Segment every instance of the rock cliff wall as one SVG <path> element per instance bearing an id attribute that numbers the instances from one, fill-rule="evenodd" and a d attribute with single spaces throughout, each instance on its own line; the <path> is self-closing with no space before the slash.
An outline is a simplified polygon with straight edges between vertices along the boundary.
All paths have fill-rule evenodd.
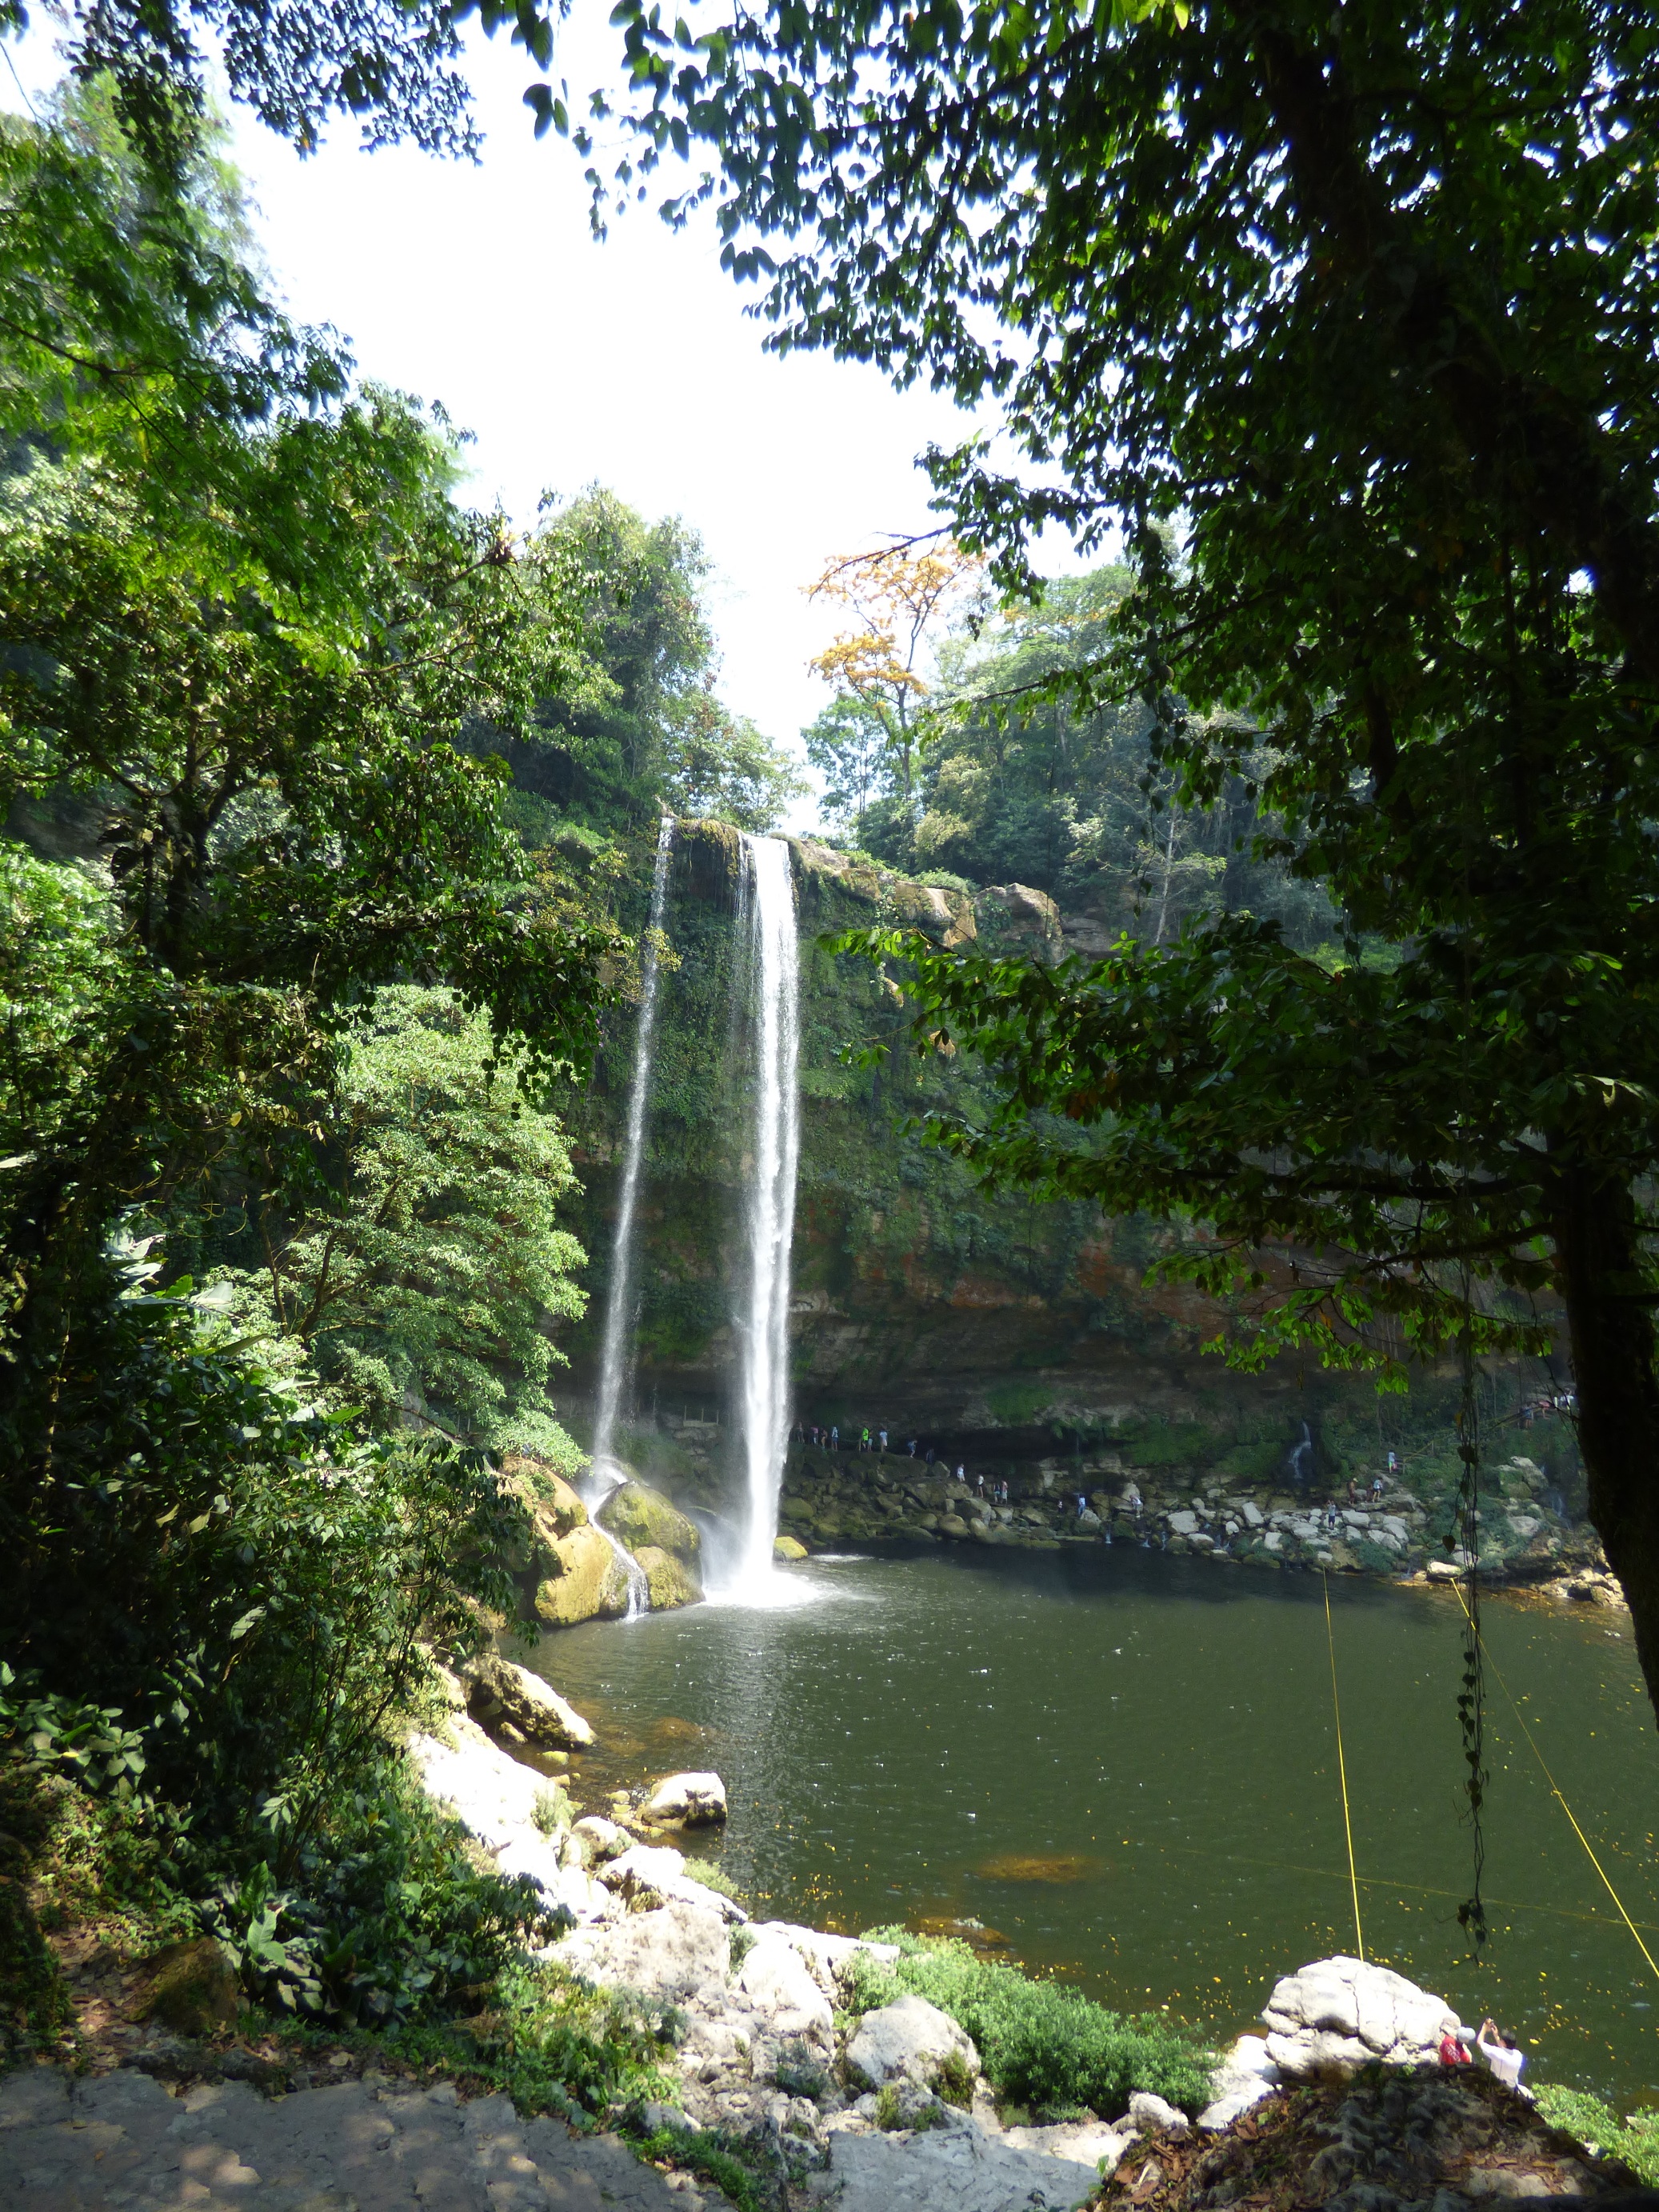
<path id="1" fill-rule="evenodd" d="M 802 1144 L 792 1331 L 796 1413 L 805 1425 L 888 1431 L 896 1451 L 909 1441 L 1036 1497 L 1060 1485 L 1088 1493 L 1127 1467 L 1157 1486 L 1200 1480 L 1310 1502 L 1395 1467 L 1430 1502 L 1447 1495 L 1455 1479 L 1451 1373 L 1422 1374 L 1409 1398 L 1379 1401 L 1369 1383 L 1284 1364 L 1260 1376 L 1239 1376 L 1198 1349 L 1219 1317 L 1189 1291 L 1145 1284 L 1166 1231 L 1144 1218 L 1107 1222 L 1092 1208 L 986 1194 L 963 1168 L 902 1129 L 903 1117 L 944 1097 L 974 1103 L 977 1072 L 956 1059 L 914 1057 L 896 981 L 826 944 L 837 933 L 885 921 L 914 924 L 947 945 L 969 940 L 1050 957 L 1101 952 L 1097 924 L 1060 915 L 1045 895 L 1018 885 L 978 893 L 890 876 L 805 839 L 791 842 L 800 930 Z M 640 1354 L 624 1455 L 655 1479 L 713 1503 L 725 1482 L 741 1242 L 745 1040 L 732 989 L 741 871 L 738 835 L 723 823 L 678 824 L 665 927 L 668 945 L 639 1229 Z M 597 1358 L 633 1048 L 633 1018 L 625 1012 L 605 1041 L 591 1086 L 565 1103 L 586 1189 L 577 1225 L 591 1253 L 589 1316 L 562 1340 L 572 1363 L 564 1405 L 580 1436 Z M 1520 1370 L 1486 1381 L 1484 1412 L 1507 1455 L 1520 1449 L 1540 1466 L 1546 1513 L 1571 1516 L 1579 1508 L 1577 1455 L 1565 1419 L 1511 1436 L 1546 1377 Z M 623 924 L 642 927 L 650 855 L 641 848 L 623 901 Z M 876 1042 L 898 1048 L 885 1061 L 848 1066 L 842 1048 Z"/>

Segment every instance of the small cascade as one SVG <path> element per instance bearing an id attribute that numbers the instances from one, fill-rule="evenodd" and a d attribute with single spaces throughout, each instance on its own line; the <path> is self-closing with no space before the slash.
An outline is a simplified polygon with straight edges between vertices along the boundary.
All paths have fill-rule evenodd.
<path id="1" fill-rule="evenodd" d="M 651 1085 L 659 993 L 659 945 L 665 908 L 674 817 L 665 814 L 662 818 L 655 860 L 648 927 L 641 961 L 641 991 L 600 1366 L 599 1383 L 588 1486 L 595 1494 L 586 1501 L 595 1507 L 619 1480 L 614 1455 L 615 1429 L 624 1390 L 631 1375 L 635 1346 L 634 1236 Z"/>
<path id="2" fill-rule="evenodd" d="M 753 1118 L 745 1218 L 747 1276 L 738 1317 L 740 1347 L 738 1408 L 744 1478 L 744 1525 L 734 1594 L 755 1595 L 772 1577 L 779 1496 L 788 1425 L 791 1261 L 799 1152 L 799 951 L 790 848 L 783 841 L 744 835 L 744 927 L 751 1003 Z"/>
<path id="3" fill-rule="evenodd" d="M 593 1524 L 605 1538 L 623 1571 L 626 1578 L 628 1600 L 624 1620 L 632 1622 L 650 1611 L 649 1589 L 645 1571 L 635 1557 L 611 1532 L 596 1521 Z"/>
<path id="4" fill-rule="evenodd" d="M 1302 1440 L 1291 1450 L 1289 1464 L 1293 1480 L 1299 1485 L 1310 1481 L 1313 1472 L 1314 1450 L 1310 1425 L 1304 1420 L 1302 1424 Z"/>

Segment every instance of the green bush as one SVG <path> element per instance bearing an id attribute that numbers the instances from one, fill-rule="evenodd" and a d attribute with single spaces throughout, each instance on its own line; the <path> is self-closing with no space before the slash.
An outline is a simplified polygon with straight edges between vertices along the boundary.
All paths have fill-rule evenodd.
<path id="1" fill-rule="evenodd" d="M 1050 2118 L 1066 2118 L 1088 2109 L 1104 2119 L 1123 2112 L 1133 2091 L 1150 2090 L 1193 2115 L 1210 2101 L 1209 2078 L 1216 2057 L 1196 2034 L 1154 2014 L 1126 2019 L 1061 1984 L 1030 1980 L 1012 1966 L 984 1960 L 958 1940 L 925 1943 L 901 1929 L 871 1930 L 873 1939 L 899 1944 L 902 1956 L 891 1965 L 857 1953 L 848 1966 L 854 2010 L 868 2010 L 909 1992 L 919 1995 L 957 2021 L 976 2044 L 984 2072 L 1000 2098 Z"/>
<path id="2" fill-rule="evenodd" d="M 1607 2105 L 1589 2094 L 1542 2083 L 1536 2090 L 1537 2108 L 1548 2124 L 1565 2131 L 1582 2142 L 1623 2161 L 1650 2187 L 1659 2186 L 1659 2111 L 1640 2110 L 1622 2122 Z"/>
<path id="3" fill-rule="evenodd" d="M 231 1957 L 250 1993 L 271 2009 L 329 2024 L 386 2026 L 441 2008 L 460 1993 L 491 1984 L 526 1941 L 547 1941 L 571 1922 L 550 1915 L 534 1883 L 477 1872 L 466 1857 L 459 1826 L 442 1818 L 401 1769 L 390 1762 L 337 1811 L 329 1832 L 306 1843 L 288 1885 L 281 1886 L 264 1860 L 223 1885 L 203 1909 L 203 1918 Z"/>

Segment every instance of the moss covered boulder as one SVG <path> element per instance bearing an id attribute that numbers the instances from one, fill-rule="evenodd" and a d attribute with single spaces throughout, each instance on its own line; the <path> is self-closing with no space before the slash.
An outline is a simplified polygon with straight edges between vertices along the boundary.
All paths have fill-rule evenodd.
<path id="1" fill-rule="evenodd" d="M 597 1616 L 617 1618 L 627 1610 L 627 1579 L 624 1567 L 603 1531 L 590 1525 L 581 1525 L 548 1544 L 537 1562 L 543 1571 L 536 1589 L 533 1611 L 544 1627 L 571 1626 Z"/>
<path id="2" fill-rule="evenodd" d="M 696 1561 L 701 1551 L 701 1532 L 664 1494 L 634 1479 L 621 1484 L 599 1509 L 598 1521 L 636 1556 L 642 1548 L 654 1548 L 689 1563 Z"/>
<path id="3" fill-rule="evenodd" d="M 639 1547 L 633 1555 L 646 1577 L 652 1610 L 670 1609 L 701 1601 L 702 1595 L 700 1581 L 692 1568 L 684 1559 L 659 1547 L 647 1545 Z"/>

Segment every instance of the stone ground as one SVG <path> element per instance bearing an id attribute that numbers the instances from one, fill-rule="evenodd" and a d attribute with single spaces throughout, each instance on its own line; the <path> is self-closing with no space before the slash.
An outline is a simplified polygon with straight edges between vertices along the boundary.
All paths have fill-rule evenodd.
<path id="1" fill-rule="evenodd" d="M 556 2119 L 521 2120 L 505 2096 L 463 2100 L 451 2081 L 426 2089 L 374 2075 L 271 2099 L 244 2081 L 198 2082 L 177 2096 L 153 2075 L 130 2067 L 82 2078 L 56 2066 L 33 2065 L 0 2079 L 0 2205 L 44 2212 L 389 2212 L 408 2206 L 432 2212 L 678 2212 L 700 2203 L 696 2191 L 645 2165 L 616 2136 L 577 2137 Z"/>

